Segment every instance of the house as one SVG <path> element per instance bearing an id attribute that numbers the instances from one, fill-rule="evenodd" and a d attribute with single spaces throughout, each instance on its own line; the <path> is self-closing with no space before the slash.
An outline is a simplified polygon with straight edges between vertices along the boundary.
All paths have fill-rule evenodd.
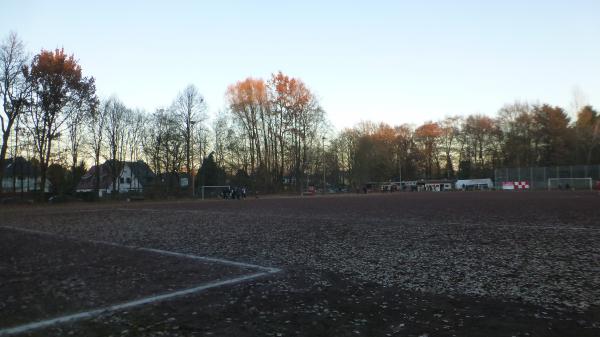
<path id="1" fill-rule="evenodd" d="M 41 180 L 39 167 L 22 157 L 18 157 L 5 160 L 4 174 L 3 175 L 1 188 L 3 192 L 13 192 L 17 193 L 38 191 L 40 188 Z M 49 192 L 51 185 L 48 179 L 45 184 L 44 192 Z"/>
<path id="2" fill-rule="evenodd" d="M 98 189 L 100 197 L 105 193 L 113 193 L 114 190 L 118 193 L 137 192 L 142 192 L 150 184 L 155 180 L 155 175 L 147 164 L 143 161 L 129 162 L 119 162 L 107 161 L 99 166 L 94 166 L 83 175 L 75 190 L 78 192 L 90 192 L 96 189 L 97 178 L 99 175 Z M 116 166 L 118 175 L 114 178 L 113 171 L 113 164 Z"/>

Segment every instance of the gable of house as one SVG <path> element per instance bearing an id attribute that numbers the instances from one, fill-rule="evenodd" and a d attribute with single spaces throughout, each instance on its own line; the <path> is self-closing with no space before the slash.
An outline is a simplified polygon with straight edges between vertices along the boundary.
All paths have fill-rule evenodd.
<path id="1" fill-rule="evenodd" d="M 113 181 L 112 178 L 111 170 L 107 162 L 98 166 L 94 166 L 87 171 L 81 178 L 78 184 L 76 189 L 78 192 L 91 191 L 96 189 L 96 175 L 99 174 L 100 178 L 98 188 L 102 190 L 106 190 L 111 186 Z"/>
<path id="2" fill-rule="evenodd" d="M 108 192 L 113 191 L 113 176 L 112 171 L 115 163 L 117 166 L 119 173 L 114 181 L 117 192 L 139 191 L 143 190 L 144 186 L 152 182 L 155 176 L 152 171 L 146 163 L 142 161 L 132 162 L 116 162 L 108 160 L 99 167 L 94 166 L 82 177 L 77 187 L 77 191 L 82 192 L 96 190 L 96 173 L 100 175 L 99 189 Z"/>
<path id="3" fill-rule="evenodd" d="M 155 174 L 145 162 L 140 160 L 135 162 L 128 162 L 126 163 L 130 168 L 133 175 L 138 181 L 142 188 L 149 184 L 153 183 L 156 176 Z"/>

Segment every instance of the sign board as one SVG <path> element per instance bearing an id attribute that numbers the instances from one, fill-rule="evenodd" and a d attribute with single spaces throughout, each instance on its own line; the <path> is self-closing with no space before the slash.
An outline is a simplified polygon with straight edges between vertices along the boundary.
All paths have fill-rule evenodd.
<path id="1" fill-rule="evenodd" d="M 502 182 L 502 189 L 504 190 L 527 189 L 531 188 L 528 181 L 504 181 L 506 182 Z"/>
<path id="2" fill-rule="evenodd" d="M 502 182 L 502 189 L 505 190 L 514 190 L 514 182 L 510 181 L 511 182 Z"/>
<path id="3" fill-rule="evenodd" d="M 185 187 L 188 186 L 189 182 L 187 177 L 182 177 L 180 180 L 180 185 L 181 187 Z"/>

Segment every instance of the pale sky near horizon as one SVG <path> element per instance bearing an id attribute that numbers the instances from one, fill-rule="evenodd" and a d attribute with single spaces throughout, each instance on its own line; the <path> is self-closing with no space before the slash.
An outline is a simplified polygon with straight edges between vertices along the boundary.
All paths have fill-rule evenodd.
<path id="1" fill-rule="evenodd" d="M 170 104 L 180 90 L 194 83 L 205 97 L 212 115 L 225 106 L 224 95 L 227 86 L 247 77 L 269 78 L 271 73 L 279 71 L 301 79 L 317 94 L 333 125 L 338 129 L 366 120 L 417 124 L 449 115 L 478 113 L 493 115 L 505 104 L 520 100 L 547 103 L 569 109 L 575 86 L 584 92 L 588 102 L 600 109 L 600 0 L 545 1 L 347 1 L 136 1 L 52 1 L 4 0 L 0 8 L 0 33 L 3 40 L 10 31 L 16 31 L 33 55 L 43 49 L 62 47 L 78 59 L 85 74 L 96 77 L 98 95 L 105 98 L 114 93 L 131 108 L 142 108 L 150 112 Z"/>

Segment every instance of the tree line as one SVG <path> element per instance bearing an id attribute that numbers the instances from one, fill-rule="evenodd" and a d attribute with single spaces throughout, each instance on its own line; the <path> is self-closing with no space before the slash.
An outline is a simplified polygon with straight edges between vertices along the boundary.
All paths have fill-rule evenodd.
<path id="1" fill-rule="evenodd" d="M 128 107 L 116 96 L 101 99 L 97 97 L 94 78 L 84 76 L 83 71 L 77 60 L 62 49 L 44 50 L 29 58 L 22 42 L 15 33 L 10 33 L 0 46 L 0 92 L 3 104 L 0 119 L 2 126 L 2 144 L 0 150 L 0 180 L 2 180 L 8 154 L 13 158 L 23 156 L 30 160 L 39 171 L 39 190 L 51 178 L 55 193 L 73 193 L 79 179 L 90 165 L 98 165 L 107 161 L 112 172 L 114 186 L 123 161 L 145 160 L 156 173 L 193 172 L 197 167 L 198 158 L 205 156 L 209 145 L 206 123 L 206 105 L 202 96 L 195 86 L 190 85 L 183 89 L 166 108 L 161 108 L 152 113 Z M 95 180 L 101 179 L 99 173 Z"/>
<path id="2" fill-rule="evenodd" d="M 466 116 L 451 116 L 435 122 L 427 122 L 417 127 L 407 125 L 391 126 L 385 123 L 378 124 L 366 122 L 342 131 L 332 143 L 327 164 L 331 168 L 329 181 L 359 184 L 368 181 L 388 181 L 392 179 L 412 180 L 421 179 L 493 178 L 495 168 L 569 165 L 582 164 L 600 164 L 600 115 L 591 105 L 585 105 L 578 109 L 576 120 L 571 121 L 563 108 L 546 104 L 530 104 L 522 102 L 516 102 L 502 107 L 495 118 L 477 114 Z"/>
<path id="3" fill-rule="evenodd" d="M 122 162 L 144 160 L 156 174 L 187 173 L 195 177 L 197 185 L 237 184 L 267 192 L 300 191 L 312 185 L 335 187 L 357 187 L 371 181 L 491 177 L 495 168 L 600 163 L 600 116 L 591 105 L 576 106 L 576 118 L 572 121 L 563 108 L 547 104 L 511 103 L 501 108 L 495 117 L 480 115 L 454 116 L 416 126 L 406 124 L 394 126 L 385 123 L 363 122 L 335 133 L 317 97 L 302 80 L 280 72 L 272 74 L 267 80 L 249 77 L 226 88 L 225 107 L 209 123 L 206 101 L 194 85 L 186 86 L 170 103 L 151 112 L 128 107 L 116 96 L 97 98 L 94 77 L 85 76 L 76 58 L 62 49 L 42 50 L 31 58 L 25 50 L 23 43 L 15 33 L 10 33 L 0 44 L 0 79 L 2 142 L 0 150 L 0 181 L 7 158 L 26 157 L 39 168 L 41 185 L 50 178 L 56 193 L 73 193 L 78 180 L 90 166 L 108 162 L 115 180 Z"/>
<path id="4" fill-rule="evenodd" d="M 330 129 L 326 122 L 325 114 L 316 97 L 302 81 L 279 72 L 266 81 L 260 79 L 248 78 L 228 87 L 226 95 L 227 111 L 218 116 L 214 125 L 215 135 L 215 147 L 218 165 L 240 177 L 249 176 L 251 182 L 269 192 L 281 190 L 285 177 L 297 191 L 302 187 L 302 182 L 307 181 L 307 173 L 318 164 L 319 158 L 315 156 L 322 133 Z"/>

